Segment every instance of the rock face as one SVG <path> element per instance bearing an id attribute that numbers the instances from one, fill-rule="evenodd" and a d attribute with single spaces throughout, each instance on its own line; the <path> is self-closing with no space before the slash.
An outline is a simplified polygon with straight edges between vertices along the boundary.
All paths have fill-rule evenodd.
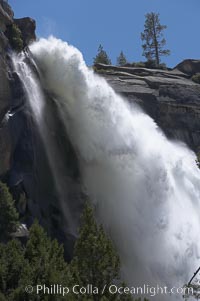
<path id="1" fill-rule="evenodd" d="M 38 129 L 32 117 L 23 85 L 19 77 L 13 70 L 10 55 L 12 50 L 8 39 L 5 34 L 14 21 L 21 31 L 25 47 L 35 39 L 35 21 L 29 18 L 17 19 L 13 20 L 13 13 L 6 1 L 0 0 L 0 108 L 0 179 L 7 183 L 11 191 L 16 202 L 16 205 L 25 223 L 30 226 L 36 217 L 51 236 L 56 238 L 66 246 L 66 258 L 70 259 L 77 229 L 76 227 L 69 229 L 71 225 L 66 225 L 66 220 L 65 215 L 68 210 L 73 213 L 71 217 L 75 225 L 77 225 L 82 205 L 83 195 L 80 178 L 78 162 L 76 155 L 64 130 L 59 122 L 58 118 L 53 118 L 54 123 L 48 119 L 52 134 L 56 141 L 57 147 L 62 150 L 62 163 L 65 168 L 65 173 L 63 173 L 63 180 L 65 189 L 62 200 L 60 197 L 55 184 L 56 180 L 52 174 L 51 163 L 48 158 Z M 47 94 L 49 106 L 49 113 L 53 110 L 51 115 L 55 116 L 55 108 L 54 101 Z"/>
<path id="2" fill-rule="evenodd" d="M 200 73 L 200 60 L 188 59 L 186 60 L 185 60 L 179 64 L 175 67 L 175 70 L 178 70 L 184 73 L 189 75 L 190 76 L 191 76 L 197 73 Z"/>
<path id="3" fill-rule="evenodd" d="M 25 222 L 29 227 L 36 217 L 41 224 L 52 237 L 56 238 L 65 245 L 66 254 L 66 258 L 71 259 L 73 243 L 75 241 L 76 229 L 70 229 L 70 225 L 66 224 L 65 215 L 67 211 L 73 212 L 72 218 L 76 222 L 82 207 L 82 188 L 80 182 L 79 165 L 74 151 L 59 119 L 56 115 L 56 108 L 55 103 L 49 95 L 45 95 L 48 99 L 46 103 L 48 104 L 45 109 L 48 111 L 48 127 L 55 142 L 58 149 L 60 150 L 59 155 L 62 159 L 62 166 L 65 166 L 65 170 L 60 180 L 64 181 L 65 192 L 62 199 L 55 186 L 56 180 L 52 172 L 51 163 L 48 158 L 44 144 L 41 138 L 39 130 L 34 121 L 24 93 L 23 87 L 18 76 L 14 72 L 12 82 L 12 94 L 16 104 L 13 108 L 14 115 L 9 121 L 12 144 L 12 163 L 5 179 L 9 186 L 16 200 L 17 207 L 20 205 L 20 196 L 25 194 L 27 202 L 24 204 L 22 215 L 26 215 Z M 58 162 L 56 156 L 54 161 Z"/>
<path id="4" fill-rule="evenodd" d="M 108 66 L 99 64 L 95 67 L 100 70 L 100 74 L 104 77 L 117 93 L 127 97 L 129 101 L 137 103 L 151 116 L 162 129 L 169 138 L 176 139 L 184 142 L 195 151 L 198 151 L 200 147 L 200 85 L 191 81 L 188 74 L 184 73 L 177 69 L 170 71 L 129 67 L 122 67 Z"/>
<path id="5" fill-rule="evenodd" d="M 10 52 L 10 48 L 9 41 L 6 36 L 6 31 L 14 22 L 18 25 L 22 32 L 22 36 L 24 41 L 24 45 L 27 46 L 29 42 L 35 39 L 35 21 L 29 18 L 17 19 L 13 20 L 14 13 L 11 8 L 5 0 L 0 0 L 0 85 L 0 150 L 0 177 L 4 176 L 11 168 L 11 161 L 13 161 L 12 156 L 14 152 L 13 148 L 14 144 L 12 140 L 12 133 L 10 127 L 10 123 L 8 120 L 9 116 L 9 112 L 15 107 L 20 105 L 18 104 L 22 102 L 21 94 L 23 93 L 16 92 L 16 89 L 20 90 L 19 80 L 15 74 L 13 75 L 11 71 L 11 67 L 9 57 Z"/>
<path id="6" fill-rule="evenodd" d="M 10 6 L 8 5 L 7 1 L 3 0 L 0 0 L 0 30 L 1 32 L 5 32 L 6 28 L 6 26 L 12 24 L 13 20 L 13 15 L 14 15 L 12 10 Z"/>
<path id="7" fill-rule="evenodd" d="M 4 174 L 8 171 L 10 167 L 11 155 L 11 138 L 8 124 L 6 121 L 8 112 L 10 108 L 11 102 L 11 94 L 9 82 L 9 67 L 7 61 L 7 53 L 8 41 L 4 34 L 6 27 L 12 24 L 13 20 L 12 21 L 13 13 L 6 1 L 1 0 L 0 3 L 0 85 L 0 143 L 0 175 Z"/>
<path id="8" fill-rule="evenodd" d="M 27 46 L 32 42 L 36 40 L 35 29 L 36 29 L 36 25 L 35 20 L 32 19 L 28 17 L 24 18 L 18 19 L 14 19 L 15 24 L 16 24 L 21 31 L 22 35 L 22 39 L 23 39 L 24 46 Z"/>

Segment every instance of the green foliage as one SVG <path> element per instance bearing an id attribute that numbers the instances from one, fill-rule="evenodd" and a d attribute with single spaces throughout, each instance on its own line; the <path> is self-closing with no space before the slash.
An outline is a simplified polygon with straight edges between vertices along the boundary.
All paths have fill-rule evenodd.
<path id="1" fill-rule="evenodd" d="M 7 301 L 6 297 L 0 292 L 0 301 Z"/>
<path id="2" fill-rule="evenodd" d="M 0 182 L 0 213 L 1 211 L 0 220 L 0 241 L 3 241 L 7 239 L 12 233 L 16 231 L 19 224 L 18 221 L 19 217 L 16 209 L 14 205 L 14 202 L 6 184 Z"/>
<path id="3" fill-rule="evenodd" d="M 19 212 L 20 213 L 24 214 L 26 210 L 27 200 L 25 193 L 23 193 L 25 192 L 21 193 L 17 202 L 17 208 Z"/>
<path id="4" fill-rule="evenodd" d="M 159 63 L 158 69 L 165 70 L 170 70 L 170 67 L 169 69 L 165 63 L 161 63 L 160 65 Z"/>
<path id="5" fill-rule="evenodd" d="M 108 287 L 112 284 L 119 283 L 119 276 L 120 264 L 119 257 L 116 252 L 114 248 L 110 239 L 106 235 L 104 231 L 102 225 L 98 226 L 94 218 L 93 211 L 91 207 L 87 203 L 82 216 L 81 223 L 81 227 L 79 233 L 79 237 L 75 245 L 74 252 L 74 256 L 72 261 L 70 265 L 70 270 L 73 277 L 73 281 L 81 286 L 85 286 L 89 283 L 98 288 L 99 290 L 99 294 L 91 296 L 90 298 L 86 298 L 86 300 L 115 301 L 131 301 L 132 299 L 131 295 L 127 294 L 118 295 L 118 294 L 111 295 L 108 290 Z M 106 288 L 103 294 L 102 293 L 103 289 L 106 284 Z M 75 300 L 83 300 L 82 298 Z"/>
<path id="6" fill-rule="evenodd" d="M 156 66 L 156 65 L 155 61 L 149 60 L 147 61 L 146 61 L 142 62 L 144 61 L 134 62 L 130 64 L 129 62 L 126 66 L 129 67 L 144 68 L 153 69 L 157 69 L 166 70 L 168 69 L 165 63 L 159 64 L 159 66 Z"/>
<path id="7" fill-rule="evenodd" d="M 111 284 L 119 283 L 119 271 L 120 267 L 119 258 L 114 249 L 110 240 L 105 234 L 102 227 L 96 224 L 91 207 L 87 204 L 84 210 L 82 218 L 82 225 L 80 229 L 79 237 L 75 245 L 74 253 L 74 257 L 70 265 L 65 262 L 64 255 L 63 246 L 58 244 L 57 240 L 51 240 L 47 235 L 43 228 L 36 221 L 29 230 L 30 235 L 26 244 L 24 247 L 18 240 L 12 240 L 5 244 L 0 244 L 0 301 L 40 301 L 55 301 L 59 300 L 82 301 L 129 301 L 133 298 L 129 295 L 110 295 L 107 289 L 102 296 L 101 291 L 106 284 L 107 288 Z M 38 295 L 33 293 L 29 294 L 25 292 L 25 287 L 30 285 L 34 288 L 39 284 L 45 284 L 46 287 L 56 284 L 71 288 L 70 293 L 65 296 L 53 294 L 47 295 L 42 292 Z M 71 292 L 73 285 L 86 286 L 91 283 L 93 286 L 98 288 L 101 295 L 76 295 Z"/>
<path id="8" fill-rule="evenodd" d="M 97 66 L 93 66 L 93 69 L 95 73 L 102 74 L 106 74 L 115 72 L 117 71 L 111 68 L 107 69 L 97 68 Z"/>
<path id="9" fill-rule="evenodd" d="M 100 69 L 95 66 L 93 66 L 93 71 L 96 73 L 102 74 L 107 73 L 107 70 L 103 69 Z"/>
<path id="10" fill-rule="evenodd" d="M 144 68 L 146 67 L 145 62 L 135 62 L 137 63 L 133 63 L 134 68 L 135 67 Z"/>
<path id="11" fill-rule="evenodd" d="M 52 295 L 47 298 L 41 292 L 40 299 L 38 299 L 38 296 L 33 296 L 30 300 L 27 293 L 25 293 L 25 287 L 30 284 L 34 287 L 38 284 L 44 284 L 48 287 L 53 284 L 57 284 L 67 286 L 70 279 L 70 275 L 68 271 L 68 266 L 64 259 L 63 246 L 60 246 L 56 240 L 51 240 L 40 225 L 35 221 L 30 230 L 30 235 L 26 246 L 24 249 L 18 240 L 11 240 L 7 245 L 3 244 L 0 245 L 0 289 L 4 296 L 10 301 L 32 300 L 49 300 L 56 301 L 58 296 Z M 61 295 L 59 300 L 64 300 Z"/>
<path id="12" fill-rule="evenodd" d="M 16 24 L 12 24 L 8 30 L 8 36 L 10 43 L 12 47 L 15 51 L 19 52 L 23 50 L 23 44 L 22 35 L 20 30 Z"/>
<path id="13" fill-rule="evenodd" d="M 102 226 L 97 226 L 93 216 L 93 212 L 90 206 L 86 205 L 82 218 L 82 226 L 80 230 L 79 237 L 75 245 L 74 256 L 71 265 L 72 272 L 75 280 L 82 285 L 86 285 L 90 283 L 102 290 L 104 286 L 113 283 L 113 281 L 119 277 L 119 270 L 120 266 L 119 262 L 119 258 L 114 249 L 110 240 L 106 236 L 103 230 Z M 106 290 L 105 296 L 109 297 Z"/>
<path id="14" fill-rule="evenodd" d="M 57 241 L 55 240 L 52 241 L 47 235 L 43 228 L 36 222 L 32 226 L 30 230 L 30 236 L 26 246 L 25 254 L 25 258 L 27 259 L 29 263 L 32 268 L 33 278 L 33 283 L 45 283 L 47 286 L 55 283 L 64 284 L 66 280 L 65 280 L 68 274 L 67 270 L 68 270 L 67 264 L 64 260 L 64 250 L 62 245 L 59 245 Z"/>
<path id="15" fill-rule="evenodd" d="M 147 60 L 149 61 L 141 62 L 143 61 L 132 63 L 132 67 L 137 67 L 144 68 L 155 69 L 157 67 L 155 61 L 153 60 Z M 159 64 L 159 66 L 158 69 L 160 66 Z"/>
<path id="16" fill-rule="evenodd" d="M 196 83 L 200 84 L 200 73 L 196 73 L 196 74 L 192 76 L 192 81 Z"/>
<path id="17" fill-rule="evenodd" d="M 102 45 L 99 45 L 98 52 L 96 56 L 93 61 L 93 63 L 94 65 L 99 63 L 109 65 L 111 65 L 111 61 L 108 56 L 105 50 L 104 50 Z"/>
<path id="18" fill-rule="evenodd" d="M 161 65 L 157 65 L 155 60 L 150 60 L 150 59 L 145 62 L 145 67 L 150 69 L 154 69 L 159 66 Z"/>
<path id="19" fill-rule="evenodd" d="M 127 60 L 123 52 L 122 50 L 117 58 L 117 65 L 120 66 L 125 66 L 123 65 L 127 64 Z"/>
<path id="20" fill-rule="evenodd" d="M 31 269 L 29 265 L 24 256 L 24 250 L 19 241 L 15 240 L 11 240 L 7 245 L 1 244 L 0 247 L 0 290 L 5 299 L 11 301 L 29 300 L 26 295 L 24 291 L 25 286 L 31 283 Z"/>
<path id="21" fill-rule="evenodd" d="M 145 15 L 146 20 L 145 21 L 144 27 L 144 31 L 145 32 L 141 33 L 141 38 L 144 43 L 142 44 L 143 50 L 143 54 L 147 59 L 149 61 L 154 61 L 157 67 L 158 66 L 160 65 L 160 60 L 161 56 L 166 56 L 170 54 L 170 52 L 168 49 L 164 49 L 165 44 L 166 46 L 166 41 L 164 37 L 163 36 L 163 31 L 168 27 L 165 25 L 161 25 L 160 22 L 159 14 L 155 13 L 152 12 Z"/>
<path id="22" fill-rule="evenodd" d="M 188 300 L 199 300 L 200 298 L 200 290 L 199 279 L 195 279 L 197 280 L 196 283 L 192 283 L 184 285 L 184 292 L 185 294 L 183 295 L 183 299 L 187 301 Z"/>

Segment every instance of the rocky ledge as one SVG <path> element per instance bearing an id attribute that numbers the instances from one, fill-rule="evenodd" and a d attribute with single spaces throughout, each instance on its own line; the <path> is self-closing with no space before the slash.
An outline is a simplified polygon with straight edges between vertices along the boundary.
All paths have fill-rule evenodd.
<path id="1" fill-rule="evenodd" d="M 102 75 L 114 89 L 118 93 L 127 98 L 130 102 L 134 102 L 140 105 L 156 122 L 162 129 L 169 138 L 180 140 L 184 142 L 195 151 L 198 151 L 200 147 L 200 85 L 193 82 L 190 78 L 191 75 L 200 71 L 200 61 L 188 60 L 180 64 L 172 70 L 162 70 L 141 68 L 129 67 L 120 67 L 97 64 L 95 67 L 98 73 Z"/>
<path id="2" fill-rule="evenodd" d="M 36 40 L 35 29 L 36 31 L 36 22 L 32 18 L 26 17 L 24 18 L 18 19 L 14 19 L 15 24 L 17 25 L 20 30 L 22 34 L 22 38 L 23 40 L 24 46 L 27 46 L 32 42 Z"/>

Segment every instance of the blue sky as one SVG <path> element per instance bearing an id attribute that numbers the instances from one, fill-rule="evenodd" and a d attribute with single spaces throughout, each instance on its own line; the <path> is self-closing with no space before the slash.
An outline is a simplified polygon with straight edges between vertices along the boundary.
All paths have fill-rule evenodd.
<path id="1" fill-rule="evenodd" d="M 144 15 L 149 12 L 156 12 L 160 13 L 161 23 L 169 26 L 165 32 L 165 37 L 167 41 L 167 46 L 171 51 L 171 56 L 163 59 L 169 66 L 173 67 L 182 60 L 188 58 L 193 58 L 200 59 L 200 45 L 199 30 L 200 8 L 200 0 L 103 0 L 99 1 L 95 0 L 36 0 L 32 1 L 28 0 L 10 0 L 9 2 L 15 13 L 15 18 L 29 16 L 35 19 L 37 23 L 37 33 L 38 37 L 46 37 L 51 34 L 64 40 L 77 47 L 82 52 L 87 64 L 91 65 L 100 43 L 101 43 L 115 65 L 116 58 L 122 49 L 130 62 L 144 60 L 142 53 L 140 34 L 144 26 Z"/>

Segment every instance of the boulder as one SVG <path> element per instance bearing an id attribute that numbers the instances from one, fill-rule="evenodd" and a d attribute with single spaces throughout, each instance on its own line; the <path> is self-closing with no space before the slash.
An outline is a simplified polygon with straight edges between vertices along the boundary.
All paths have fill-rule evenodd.
<path id="1" fill-rule="evenodd" d="M 190 75 L 188 76 L 192 76 L 197 73 L 200 73 L 200 60 L 188 59 L 187 59 L 183 61 L 177 65 L 174 69 L 174 70 L 178 70 L 184 73 Z"/>
<path id="2" fill-rule="evenodd" d="M 28 238 L 29 234 L 29 232 L 27 228 L 26 224 L 20 224 L 16 232 L 11 234 L 12 237 L 15 238 Z"/>

